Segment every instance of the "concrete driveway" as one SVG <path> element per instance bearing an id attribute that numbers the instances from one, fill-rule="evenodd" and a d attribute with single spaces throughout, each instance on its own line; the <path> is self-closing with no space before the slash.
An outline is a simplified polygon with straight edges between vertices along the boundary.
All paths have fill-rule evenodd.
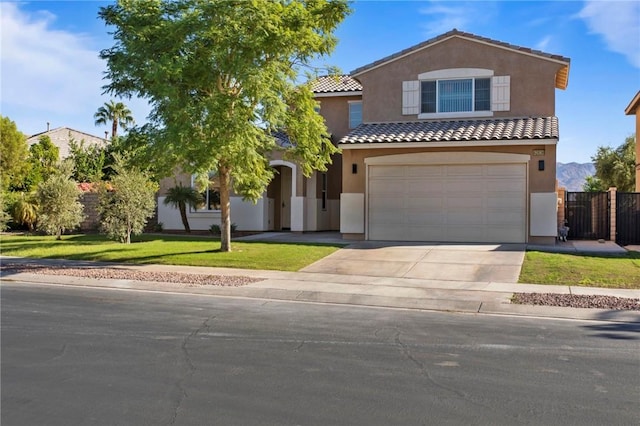
<path id="1" fill-rule="evenodd" d="M 449 281 L 514 283 L 518 281 L 526 246 L 525 244 L 466 244 L 383 242 L 364 241 L 352 244 L 328 256 L 301 270 L 301 272 L 323 273 L 380 277 L 410 278 Z"/>

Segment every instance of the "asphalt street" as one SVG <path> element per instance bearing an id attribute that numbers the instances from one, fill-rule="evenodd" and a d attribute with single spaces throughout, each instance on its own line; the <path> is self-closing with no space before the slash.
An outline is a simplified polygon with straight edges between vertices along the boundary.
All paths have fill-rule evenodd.
<path id="1" fill-rule="evenodd" d="M 631 425 L 640 419 L 640 323 L 612 323 L 431 312 L 272 301 L 110 289 L 77 288 L 4 282 L 0 289 L 1 309 L 1 425 L 390 425 L 450 424 Z"/>

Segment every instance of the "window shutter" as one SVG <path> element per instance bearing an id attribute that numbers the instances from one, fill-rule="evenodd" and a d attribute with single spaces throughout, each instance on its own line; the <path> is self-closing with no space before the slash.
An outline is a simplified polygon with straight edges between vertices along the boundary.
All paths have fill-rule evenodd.
<path id="1" fill-rule="evenodd" d="M 419 81 L 403 81 L 402 108 L 402 115 L 415 115 L 419 114 L 420 96 L 420 85 Z"/>
<path id="2" fill-rule="evenodd" d="M 491 106 L 492 111 L 510 111 L 510 76 L 494 76 L 492 79 Z"/>

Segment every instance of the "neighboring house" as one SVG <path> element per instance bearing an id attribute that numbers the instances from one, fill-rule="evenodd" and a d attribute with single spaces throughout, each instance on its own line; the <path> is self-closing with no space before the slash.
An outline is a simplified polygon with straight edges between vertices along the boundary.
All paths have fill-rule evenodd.
<path id="1" fill-rule="evenodd" d="M 638 135 L 640 135 L 640 91 L 638 91 L 630 103 L 625 110 L 625 115 L 635 115 L 636 119 L 636 160 L 635 191 L 640 193 L 640 144 L 638 141 Z"/>
<path id="2" fill-rule="evenodd" d="M 279 172 L 261 200 L 255 205 L 232 196 L 231 216 L 239 230 L 256 231 L 274 230 L 311 231 L 339 229 L 345 239 L 463 242 L 512 242 L 553 243 L 557 234 L 556 151 L 559 135 L 555 107 L 555 90 L 567 87 L 570 59 L 454 30 L 358 69 L 347 76 L 317 78 L 311 85 L 332 138 L 342 150 L 327 173 L 316 173 L 309 179 L 303 177 L 295 164 L 283 160 L 280 152 L 274 152 L 270 164 Z M 192 229 L 206 229 L 220 220 L 213 178 L 205 209 L 188 213 Z M 162 205 L 163 190 L 175 184 L 173 178 L 162 181 L 159 202 L 159 220 L 166 229 L 182 229 L 178 211 Z M 285 135 L 279 135 L 278 140 L 283 148 L 289 143 Z M 191 184 L 189 176 L 177 176 L 179 183 Z"/>
<path id="3" fill-rule="evenodd" d="M 28 147 L 39 142 L 40 137 L 45 136 L 49 136 L 53 144 L 59 148 L 59 153 L 60 159 L 66 159 L 70 154 L 69 143 L 72 139 L 79 143 L 84 140 L 86 146 L 91 145 L 95 145 L 104 146 L 108 143 L 107 139 L 79 131 L 66 127 L 59 127 L 32 135 L 27 139 Z"/>

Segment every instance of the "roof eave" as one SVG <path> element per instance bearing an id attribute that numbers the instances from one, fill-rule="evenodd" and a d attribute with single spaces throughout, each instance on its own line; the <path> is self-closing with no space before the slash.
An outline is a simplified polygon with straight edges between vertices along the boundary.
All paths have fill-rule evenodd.
<path id="1" fill-rule="evenodd" d="M 479 140 L 444 141 L 438 142 L 361 142 L 339 143 L 338 147 L 343 150 L 360 149 L 374 149 L 397 148 L 441 148 L 462 147 L 462 148 L 494 146 L 512 146 L 535 145 L 557 145 L 558 141 L 558 137 L 550 137 L 548 138 L 522 139 Z"/>
<path id="2" fill-rule="evenodd" d="M 625 109 L 625 115 L 635 115 L 637 110 L 640 105 L 640 91 L 638 91 L 627 107 Z"/>

